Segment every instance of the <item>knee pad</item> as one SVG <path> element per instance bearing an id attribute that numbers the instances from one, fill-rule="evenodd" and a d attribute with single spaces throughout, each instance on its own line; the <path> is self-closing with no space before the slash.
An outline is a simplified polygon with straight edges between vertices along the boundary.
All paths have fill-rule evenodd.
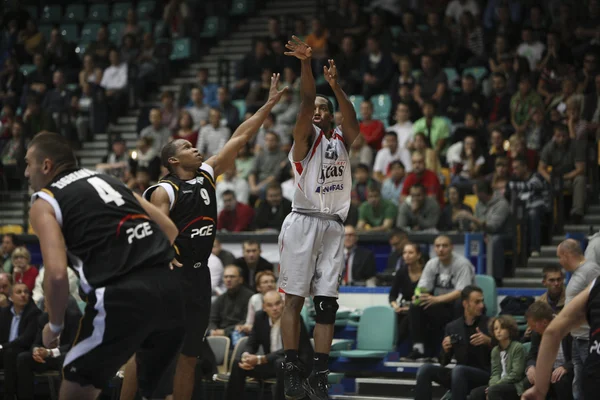
<path id="1" fill-rule="evenodd" d="M 316 323 L 323 324 L 334 324 L 336 319 L 336 311 L 338 310 L 339 306 L 337 302 L 337 298 L 332 297 L 320 296 L 315 296 L 313 300 L 316 314 L 315 319 Z"/>

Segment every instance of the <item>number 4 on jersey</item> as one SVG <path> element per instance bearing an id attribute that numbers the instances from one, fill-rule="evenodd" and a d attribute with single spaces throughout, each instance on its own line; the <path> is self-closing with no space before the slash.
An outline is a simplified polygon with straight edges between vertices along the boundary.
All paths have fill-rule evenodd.
<path id="1" fill-rule="evenodd" d="M 98 193 L 102 200 L 106 203 L 114 202 L 118 206 L 122 205 L 126 202 L 122 199 L 122 195 L 115 190 L 111 185 L 99 177 L 92 177 L 87 180 L 95 189 Z"/>

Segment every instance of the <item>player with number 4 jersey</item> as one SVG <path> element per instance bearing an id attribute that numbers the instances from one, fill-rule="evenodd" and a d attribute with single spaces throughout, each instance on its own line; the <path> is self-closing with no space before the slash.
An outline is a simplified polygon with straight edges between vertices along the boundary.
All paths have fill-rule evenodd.
<path id="1" fill-rule="evenodd" d="M 176 240 L 178 252 L 177 259 L 183 266 L 175 272 L 182 275 L 181 283 L 186 303 L 186 336 L 177 364 L 173 386 L 174 396 L 177 400 L 190 399 L 193 392 L 197 357 L 202 356 L 203 340 L 208 324 L 211 302 L 211 282 L 210 271 L 207 265 L 216 233 L 217 220 L 215 183 L 218 176 L 233 166 L 237 154 L 256 134 L 273 107 L 279 100 L 287 88 L 278 91 L 279 74 L 273 74 L 268 101 L 255 114 L 239 126 L 230 139 L 219 153 L 205 161 L 200 153 L 189 141 L 181 139 L 171 141 L 161 150 L 161 162 L 171 172 L 144 193 L 144 197 L 150 201 L 173 220 L 179 229 L 179 235 Z"/>

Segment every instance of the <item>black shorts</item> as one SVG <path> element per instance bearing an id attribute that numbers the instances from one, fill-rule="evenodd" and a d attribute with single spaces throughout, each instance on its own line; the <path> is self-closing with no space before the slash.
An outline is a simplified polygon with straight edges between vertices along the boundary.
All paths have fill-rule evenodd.
<path id="1" fill-rule="evenodd" d="M 210 316 L 212 291 L 210 270 L 207 265 L 207 262 L 184 262 L 180 270 L 181 280 L 181 285 L 185 302 L 185 335 L 181 351 L 183 355 L 194 357 L 201 357 L 203 352 L 202 342 L 204 338 L 208 325 Z"/>
<path id="2" fill-rule="evenodd" d="M 182 342 L 184 333 L 184 311 L 179 279 L 165 265 L 134 272 L 105 287 L 92 290 L 88 295 L 88 299 L 77 337 L 72 348 L 66 356 L 63 369 L 64 379 L 83 385 L 92 385 L 97 388 L 102 388 L 131 357 L 137 352 L 139 388 L 142 394 L 147 397 L 151 396 L 162 374 L 177 354 Z"/>

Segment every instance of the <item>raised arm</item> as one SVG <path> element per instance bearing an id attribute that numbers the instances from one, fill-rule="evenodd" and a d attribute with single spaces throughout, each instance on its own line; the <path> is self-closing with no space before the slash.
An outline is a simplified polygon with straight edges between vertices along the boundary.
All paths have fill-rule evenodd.
<path id="1" fill-rule="evenodd" d="M 329 68 L 326 66 L 323 67 L 324 71 L 324 76 L 334 93 L 343 117 L 342 125 L 342 130 L 344 139 L 348 148 L 360 134 L 359 125 L 354 107 L 341 87 L 338 83 L 338 78 L 337 69 L 334 60 L 330 58 L 329 63 Z"/>
<path id="2" fill-rule="evenodd" d="M 236 129 L 231 138 L 225 145 L 220 152 L 207 160 L 206 163 L 212 167 L 215 174 L 215 178 L 233 166 L 236 157 L 238 153 L 254 136 L 270 113 L 273 107 L 278 103 L 282 96 L 288 88 L 286 86 L 281 90 L 277 90 L 280 74 L 272 74 L 269 96 L 267 101 L 254 115 L 244 122 Z"/>
<path id="3" fill-rule="evenodd" d="M 283 54 L 296 57 L 301 61 L 301 102 L 295 125 L 293 132 L 294 145 L 292 154 L 294 161 L 300 161 L 304 159 L 310 148 L 310 139 L 313 133 L 312 119 L 315 111 L 316 88 L 311 65 L 312 48 L 295 36 L 292 36 L 292 40 L 287 42 L 286 47 L 289 51 Z"/>

